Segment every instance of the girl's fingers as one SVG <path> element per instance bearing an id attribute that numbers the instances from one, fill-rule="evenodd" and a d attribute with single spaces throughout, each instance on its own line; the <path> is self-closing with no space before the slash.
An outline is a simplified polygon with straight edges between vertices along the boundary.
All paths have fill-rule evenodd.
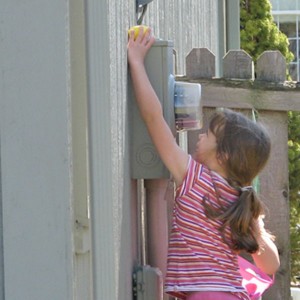
<path id="1" fill-rule="evenodd" d="M 152 34 L 151 28 L 147 28 L 144 32 L 144 28 L 142 27 L 141 27 L 138 32 L 137 37 L 135 30 L 130 30 L 129 35 L 128 46 L 130 43 L 130 45 L 135 47 L 139 45 L 144 47 L 147 49 L 149 49 L 153 44 L 155 40 L 154 36 Z"/>
<path id="2" fill-rule="evenodd" d="M 151 44 L 151 47 L 156 41 L 156 40 L 155 36 L 151 36 L 149 43 Z"/>
<path id="3" fill-rule="evenodd" d="M 129 33 L 129 40 L 134 40 L 134 36 L 135 34 L 134 30 L 131 30 Z"/>
<path id="4" fill-rule="evenodd" d="M 138 32 L 138 34 L 136 40 L 137 42 L 141 42 L 143 40 L 144 34 L 144 29 L 145 28 L 141 27 Z"/>
<path id="5" fill-rule="evenodd" d="M 136 39 L 137 41 L 142 42 L 140 43 L 146 42 L 148 41 L 151 34 L 151 28 L 147 28 L 145 31 L 143 27 L 142 26 L 139 30 L 138 35 Z"/>
<path id="6" fill-rule="evenodd" d="M 148 28 L 142 36 L 141 39 L 140 43 L 147 48 L 150 48 L 153 44 L 155 40 L 154 35 L 153 37 L 152 32 L 150 28 Z"/>
<path id="7" fill-rule="evenodd" d="M 145 32 L 143 36 L 143 41 L 145 41 L 145 43 L 148 43 L 150 39 L 151 34 L 151 30 L 149 27 Z"/>
<path id="8" fill-rule="evenodd" d="M 148 49 L 151 48 L 155 41 L 155 37 L 153 36 L 149 36 L 149 38 L 147 40 L 146 46 Z"/>

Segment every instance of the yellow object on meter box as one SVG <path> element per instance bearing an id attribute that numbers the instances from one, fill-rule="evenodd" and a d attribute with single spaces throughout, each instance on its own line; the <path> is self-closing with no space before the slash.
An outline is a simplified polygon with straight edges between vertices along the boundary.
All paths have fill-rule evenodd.
<path id="1" fill-rule="evenodd" d="M 134 40 L 136 39 L 138 35 L 140 30 L 143 29 L 143 33 L 145 34 L 145 33 L 149 28 L 148 26 L 142 25 L 138 25 L 131 27 L 128 31 L 128 35 L 130 35 L 131 31 L 134 31 Z"/>

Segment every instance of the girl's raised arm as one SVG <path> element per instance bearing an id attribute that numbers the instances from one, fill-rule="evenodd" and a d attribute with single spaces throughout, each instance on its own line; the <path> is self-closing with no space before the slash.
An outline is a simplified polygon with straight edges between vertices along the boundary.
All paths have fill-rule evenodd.
<path id="1" fill-rule="evenodd" d="M 144 59 L 147 53 L 155 41 L 155 39 L 151 34 L 150 29 L 145 32 L 141 29 L 136 39 L 134 39 L 134 32 L 130 32 L 130 34 L 127 48 L 128 50 L 128 60 L 137 104 L 150 136 L 162 160 L 171 173 L 177 185 L 180 185 L 186 172 L 188 160 L 188 154 L 183 151 L 177 144 L 175 139 L 169 127 L 164 118 L 161 104 L 148 78 L 144 65 Z"/>

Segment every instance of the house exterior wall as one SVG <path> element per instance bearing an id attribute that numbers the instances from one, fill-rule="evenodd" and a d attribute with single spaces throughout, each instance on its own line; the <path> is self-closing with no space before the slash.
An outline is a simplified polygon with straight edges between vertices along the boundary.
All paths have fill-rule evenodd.
<path id="1" fill-rule="evenodd" d="M 174 48 L 177 53 L 177 74 L 185 74 L 185 58 L 192 48 L 206 47 L 212 51 L 216 56 L 218 53 L 218 1 L 208 0 L 189 0 L 175 1 L 171 0 L 159 1 L 155 0 L 149 4 L 145 18 L 143 23 L 153 28 L 154 34 L 161 39 L 172 40 L 174 43 Z"/>
<path id="2" fill-rule="evenodd" d="M 126 52 L 127 30 L 129 26 L 129 18 L 134 14 L 134 2 L 124 1 L 119 2 L 113 1 L 105 1 L 91 0 L 86 2 L 87 46 L 87 59 L 89 107 L 89 138 L 91 201 L 93 270 L 93 299 L 132 299 L 131 277 L 135 250 L 131 228 L 132 217 L 134 218 L 136 212 L 131 213 L 131 183 L 129 171 L 128 152 L 129 146 L 127 136 L 128 131 L 127 124 L 127 63 Z"/>
<path id="3" fill-rule="evenodd" d="M 272 14 L 277 25 L 280 30 L 288 37 L 289 43 L 289 47 L 290 51 L 294 54 L 294 59 L 289 65 L 289 73 L 292 80 L 296 81 L 300 81 L 300 0 L 271 0 L 272 6 Z"/>
<path id="4" fill-rule="evenodd" d="M 1 156 L 2 244 L 0 248 L 0 299 L 48 300 L 87 299 L 132 299 L 132 269 L 138 262 L 136 198 L 137 182 L 130 179 L 129 161 L 128 86 L 127 58 L 126 53 L 127 29 L 135 23 L 135 1 L 86 0 L 62 1 L 55 0 L 9 1 L 0 0 L 1 44 L 1 84 L 0 88 Z M 174 40 L 178 63 L 178 73 L 185 73 L 185 56 L 194 47 L 207 47 L 218 53 L 218 30 L 216 0 L 155 1 L 149 5 L 145 20 L 159 38 Z M 88 198 L 91 203 L 90 213 L 85 214 Z M 92 236 L 92 244 L 87 238 Z"/>
<path id="5" fill-rule="evenodd" d="M 68 1 L 59 1 L 33 0 L 31 1 L 0 1 L 1 44 L 0 75 L 1 171 L 2 230 L 3 246 L 1 255 L 4 262 L 0 271 L 3 276 L 3 285 L 0 295 L 0 299 L 21 299 L 28 300 L 53 299 L 64 300 L 73 298 L 73 260 L 72 205 L 72 173 L 70 139 L 70 105 L 69 68 L 70 63 L 68 39 L 69 32 L 68 15 Z"/>

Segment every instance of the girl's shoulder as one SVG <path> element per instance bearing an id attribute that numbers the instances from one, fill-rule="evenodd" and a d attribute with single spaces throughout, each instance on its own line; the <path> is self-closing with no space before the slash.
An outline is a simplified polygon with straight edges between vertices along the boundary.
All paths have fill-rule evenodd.
<path id="1" fill-rule="evenodd" d="M 236 189 L 230 185 L 226 179 L 216 172 L 211 170 L 204 164 L 201 164 L 192 158 L 188 170 L 188 176 L 189 180 L 193 182 L 194 185 L 200 186 L 209 192 L 215 193 L 216 189 L 218 192 L 218 194 L 224 196 L 225 198 L 229 197 L 230 198 L 235 198 L 240 193 Z"/>
<path id="2" fill-rule="evenodd" d="M 189 158 L 186 173 L 181 184 L 177 187 L 176 192 L 177 190 L 177 195 L 180 194 L 184 193 L 196 186 L 201 185 L 202 185 L 202 182 L 209 185 L 209 186 L 213 186 L 212 181 L 211 174 L 209 169 L 206 165 L 202 164 L 197 161 L 190 155 L 189 154 Z"/>

